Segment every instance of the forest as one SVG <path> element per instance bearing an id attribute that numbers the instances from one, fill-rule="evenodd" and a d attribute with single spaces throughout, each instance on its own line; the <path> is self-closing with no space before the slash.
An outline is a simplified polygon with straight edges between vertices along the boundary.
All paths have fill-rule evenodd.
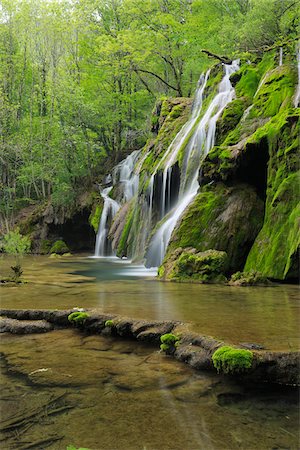
<path id="1" fill-rule="evenodd" d="M 50 199 L 54 208 L 71 208 L 79 194 L 89 189 L 114 165 L 134 150 L 140 149 L 148 141 L 151 125 L 151 112 L 157 99 L 172 97 L 192 97 L 200 74 L 217 61 L 210 54 L 223 58 L 225 62 L 237 57 L 252 61 L 276 47 L 287 46 L 293 53 L 299 33 L 299 0 L 50 0 L 2 0 L 0 14 L 0 159 L 1 163 L 0 196 L 0 209 L 2 228 L 6 233 L 13 225 L 15 215 L 21 208 Z"/>

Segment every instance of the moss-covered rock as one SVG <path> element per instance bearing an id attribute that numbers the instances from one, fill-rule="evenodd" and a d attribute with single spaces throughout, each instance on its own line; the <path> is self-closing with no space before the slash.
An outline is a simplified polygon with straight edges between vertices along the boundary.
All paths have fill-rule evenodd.
<path id="1" fill-rule="evenodd" d="M 70 252 L 69 251 L 69 249 L 66 243 L 62 240 L 57 240 L 52 246 L 50 249 L 50 253 L 53 254 L 57 254 L 59 255 Z"/>
<path id="2" fill-rule="evenodd" d="M 97 204 L 93 209 L 89 217 L 89 222 L 90 226 L 94 229 L 95 234 L 97 234 L 101 217 L 102 212 L 103 208 L 103 205 Z"/>
<path id="3" fill-rule="evenodd" d="M 196 249 L 190 248 L 186 248 L 182 249 L 177 249 L 165 265 L 164 279 L 172 281 L 195 281 L 204 283 L 219 282 L 223 282 L 227 279 L 223 275 L 226 263 L 227 256 L 226 253 L 214 250 L 210 250 L 203 252 L 197 252 Z"/>
<path id="4" fill-rule="evenodd" d="M 197 251 L 205 251 L 212 248 L 221 251 L 225 251 L 228 256 L 226 264 L 226 271 L 236 271 L 242 269 L 245 263 L 249 250 L 262 226 L 264 210 L 263 202 L 256 193 L 254 188 L 246 185 L 237 184 L 235 187 L 229 187 L 221 183 L 207 186 L 197 195 L 194 201 L 189 207 L 183 215 L 180 223 L 175 230 L 170 242 L 165 260 L 166 262 L 176 248 L 192 247 L 197 249 Z"/>
<path id="5" fill-rule="evenodd" d="M 237 272 L 232 275 L 230 280 L 229 280 L 228 284 L 234 286 L 249 286 L 266 285 L 270 284 L 270 283 L 267 278 L 262 276 L 261 273 L 252 270 L 249 272 Z"/>

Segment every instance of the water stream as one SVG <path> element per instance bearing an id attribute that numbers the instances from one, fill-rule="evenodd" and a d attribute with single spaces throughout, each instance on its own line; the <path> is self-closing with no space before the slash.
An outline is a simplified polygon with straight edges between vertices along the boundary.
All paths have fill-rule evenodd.
<path id="1" fill-rule="evenodd" d="M 163 221 L 150 242 L 146 257 L 146 267 L 157 267 L 161 264 L 173 231 L 181 215 L 197 194 L 199 187 L 198 179 L 200 166 L 203 159 L 214 145 L 216 123 L 222 112 L 228 103 L 232 101 L 234 97 L 234 89 L 230 82 L 230 75 L 239 69 L 239 62 L 235 61 L 230 65 L 225 65 L 225 74 L 219 86 L 219 90 L 217 94 L 211 102 L 190 139 L 185 150 L 179 196 L 177 203 L 167 219 Z M 164 180 L 167 180 L 167 174 L 175 160 L 177 154 L 181 147 L 174 148 L 164 169 Z M 166 193 L 166 181 L 164 181 L 162 191 L 163 206 L 165 203 Z M 201 109 L 202 99 L 198 104 Z"/>

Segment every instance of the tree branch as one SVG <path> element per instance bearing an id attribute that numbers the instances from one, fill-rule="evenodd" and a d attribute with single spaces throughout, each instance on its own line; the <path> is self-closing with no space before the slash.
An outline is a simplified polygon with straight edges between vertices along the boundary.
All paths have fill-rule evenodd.
<path id="1" fill-rule="evenodd" d="M 223 63 L 224 64 L 231 64 L 232 62 L 232 60 L 225 56 L 220 56 L 213 53 L 207 50 L 203 49 L 202 48 L 201 52 L 206 54 L 210 57 L 217 59 Z"/>
<path id="2" fill-rule="evenodd" d="M 136 68 L 132 69 L 137 73 L 140 72 L 152 75 L 153 76 L 160 80 L 160 81 L 168 87 L 172 89 L 178 93 L 179 93 L 179 89 L 171 85 L 158 75 L 150 71 L 142 69 Z"/>

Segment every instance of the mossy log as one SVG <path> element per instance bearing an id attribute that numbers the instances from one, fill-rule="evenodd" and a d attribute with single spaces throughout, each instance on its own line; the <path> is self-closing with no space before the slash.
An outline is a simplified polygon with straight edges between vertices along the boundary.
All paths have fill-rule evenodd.
<path id="1" fill-rule="evenodd" d="M 94 334 L 105 334 L 105 323 L 109 320 L 113 320 L 114 326 L 114 336 L 135 339 L 158 347 L 161 336 L 171 333 L 180 338 L 179 344 L 172 355 L 178 360 L 186 363 L 197 370 L 215 370 L 213 364 L 212 357 L 215 351 L 226 344 L 212 337 L 203 336 L 190 332 L 187 326 L 181 322 L 169 321 L 152 321 L 129 319 L 118 315 L 106 314 L 93 309 L 87 310 L 88 316 L 79 331 Z M 242 373 L 227 374 L 241 382 L 272 383 L 285 385 L 300 386 L 299 368 L 300 362 L 300 352 L 272 352 L 261 349 L 256 344 L 251 344 L 253 356 L 253 362 L 250 369 Z M 24 310 L 2 309 L 0 315 L 21 322 L 25 320 L 45 320 L 59 328 L 65 328 L 74 326 L 68 320 L 68 316 L 75 310 Z M 249 348 L 249 344 L 241 345 L 239 347 Z"/>

